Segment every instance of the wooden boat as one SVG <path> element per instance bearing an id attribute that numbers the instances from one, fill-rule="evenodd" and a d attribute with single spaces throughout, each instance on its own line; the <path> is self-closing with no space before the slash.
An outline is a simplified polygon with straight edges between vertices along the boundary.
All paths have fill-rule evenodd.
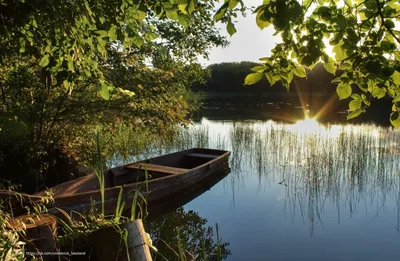
<path id="1" fill-rule="evenodd" d="M 115 212 L 121 188 L 123 189 L 122 196 L 122 202 L 125 202 L 124 209 L 130 209 L 136 191 L 140 192 L 148 204 L 152 202 L 161 200 L 172 194 L 188 188 L 202 181 L 206 180 L 228 166 L 228 159 L 231 152 L 220 150 L 195 148 L 165 155 L 129 164 L 106 170 L 104 174 L 105 193 L 104 200 L 105 215 L 113 214 Z M 98 178 L 94 173 L 87 176 L 52 187 L 54 202 L 48 204 L 49 213 L 59 216 L 61 214 L 57 208 L 64 209 L 67 213 L 73 210 L 82 213 L 87 212 L 93 208 L 100 210 L 102 205 L 101 200 L 101 196 Z M 31 196 L 33 200 L 45 195 L 45 191 L 44 190 Z"/>

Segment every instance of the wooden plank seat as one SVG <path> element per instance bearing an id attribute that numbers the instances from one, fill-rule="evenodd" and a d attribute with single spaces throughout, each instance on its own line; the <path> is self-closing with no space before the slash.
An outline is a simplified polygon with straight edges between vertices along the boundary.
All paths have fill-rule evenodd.
<path id="1" fill-rule="evenodd" d="M 158 165 L 146 163 L 142 163 L 140 164 L 129 165 L 124 168 L 133 169 L 138 169 L 145 170 L 146 167 L 147 171 L 151 171 L 164 173 L 171 174 L 181 174 L 186 172 L 190 169 L 178 168 L 173 167 Z"/>
<path id="2" fill-rule="evenodd" d="M 190 157 L 194 157 L 205 158 L 214 159 L 220 156 L 218 155 L 211 154 L 197 153 L 191 153 L 186 155 Z"/>

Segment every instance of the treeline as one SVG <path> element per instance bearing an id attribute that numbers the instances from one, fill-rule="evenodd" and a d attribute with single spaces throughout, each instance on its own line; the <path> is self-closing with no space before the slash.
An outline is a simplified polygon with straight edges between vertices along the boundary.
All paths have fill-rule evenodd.
<path id="1" fill-rule="evenodd" d="M 196 91 L 203 91 L 209 93 L 219 94 L 223 95 L 229 93 L 253 93 L 256 95 L 261 94 L 265 96 L 272 94 L 275 96 L 283 95 L 288 92 L 291 93 L 296 93 L 299 91 L 303 93 L 316 93 L 330 95 L 336 91 L 336 85 L 330 82 L 336 77 L 327 72 L 324 68 L 322 64 L 317 64 L 312 71 L 307 71 L 307 78 L 301 78 L 295 77 L 295 79 L 292 83 L 290 89 L 288 90 L 279 82 L 271 86 L 267 79 L 264 78 L 254 85 L 248 86 L 244 86 L 244 78 L 251 72 L 251 68 L 260 64 L 253 62 L 244 61 L 242 62 L 229 62 L 209 65 L 206 69 L 210 70 L 210 76 L 206 79 L 205 83 L 196 83 L 192 85 L 192 89 Z"/>
<path id="2" fill-rule="evenodd" d="M 295 77 L 288 90 L 279 82 L 271 86 L 266 78 L 264 78 L 254 85 L 248 86 L 244 86 L 244 78 L 251 72 L 251 68 L 260 64 L 253 62 L 231 62 L 227 63 L 212 64 L 206 68 L 209 70 L 209 75 L 202 84 L 196 82 L 191 85 L 192 90 L 197 91 L 202 91 L 206 93 L 207 103 L 212 105 L 215 100 L 221 112 L 227 105 L 226 109 L 230 115 L 230 104 L 247 108 L 255 104 L 266 101 L 271 102 L 281 102 L 299 105 L 306 105 L 310 115 L 318 114 L 320 120 L 337 120 L 341 115 L 345 118 L 345 114 L 338 114 L 338 110 L 343 112 L 349 109 L 349 105 L 347 100 L 340 100 L 336 92 L 337 85 L 331 81 L 343 73 L 338 70 L 335 76 L 327 72 L 322 64 L 318 64 L 311 70 L 306 70 L 307 76 L 306 78 Z M 364 114 L 352 121 L 373 121 L 382 124 L 389 124 L 388 119 L 382 119 L 381 115 L 386 115 L 391 113 L 392 103 L 390 99 L 385 98 L 377 99 L 367 94 L 368 101 L 371 101 L 371 105 Z M 361 90 L 354 85 L 351 92 L 361 94 Z M 229 101 L 225 106 L 221 101 Z"/>

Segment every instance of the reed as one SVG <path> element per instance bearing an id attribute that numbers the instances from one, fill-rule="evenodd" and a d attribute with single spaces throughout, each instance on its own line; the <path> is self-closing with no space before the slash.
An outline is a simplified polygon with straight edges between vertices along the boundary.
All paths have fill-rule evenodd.
<path id="1" fill-rule="evenodd" d="M 316 131 L 305 132 L 289 124 L 273 122 L 250 122 L 214 123 L 204 122 L 195 125 L 184 132 L 191 133 L 191 137 L 199 137 L 201 131 L 208 128 L 208 134 L 209 146 L 227 149 L 232 151 L 230 162 L 232 173 L 224 183 L 229 182 L 235 198 L 235 190 L 242 189 L 245 177 L 254 173 L 258 173 L 259 185 L 258 189 L 262 189 L 262 183 L 282 182 L 281 185 L 285 186 L 285 198 L 284 205 L 285 213 L 292 217 L 299 214 L 304 217 L 304 222 L 308 219 L 311 232 L 323 224 L 324 206 L 330 202 L 341 212 L 340 207 L 346 207 L 352 216 L 362 206 L 382 205 L 378 198 L 387 199 L 389 194 L 393 198 L 399 191 L 400 176 L 398 172 L 400 165 L 398 160 L 399 150 L 398 146 L 400 137 L 398 131 L 372 125 L 322 126 Z"/>
<path id="2" fill-rule="evenodd" d="M 104 176 L 104 168 L 101 151 L 102 150 L 101 145 L 101 127 L 99 124 L 96 129 L 95 136 L 96 136 L 97 162 L 97 166 L 95 169 L 96 176 L 98 177 L 100 190 L 101 196 L 101 212 L 103 216 L 104 214 L 104 195 L 105 191 Z"/>
<path id="3" fill-rule="evenodd" d="M 222 258 L 222 254 L 221 241 L 222 241 L 219 235 L 218 223 L 216 223 L 216 228 L 217 244 L 217 260 L 221 260 Z"/>
<path id="4" fill-rule="evenodd" d="M 176 227 L 177 238 L 178 242 L 178 246 L 179 260 L 182 261 L 186 261 L 186 260 L 183 247 L 181 240 L 181 232 L 179 227 Z"/>

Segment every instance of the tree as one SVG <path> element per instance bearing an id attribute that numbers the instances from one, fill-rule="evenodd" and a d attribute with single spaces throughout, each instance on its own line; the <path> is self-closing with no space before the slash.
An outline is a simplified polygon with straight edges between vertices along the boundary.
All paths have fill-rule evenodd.
<path id="1" fill-rule="evenodd" d="M 393 105 L 390 120 L 393 126 L 400 127 L 400 54 L 399 50 L 400 38 L 400 32 L 396 26 L 400 19 L 400 3 L 396 0 L 305 0 L 300 2 L 296 0 L 264 0 L 262 5 L 258 6 L 254 11 L 257 26 L 262 29 L 272 25 L 282 39 L 282 43 L 277 44 L 274 48 L 270 57 L 261 58 L 262 65 L 252 68 L 253 72 L 246 76 L 245 84 L 251 85 L 266 77 L 271 85 L 279 81 L 288 88 L 294 76 L 305 77 L 306 73 L 304 67 L 312 69 L 319 61 L 323 63 L 326 70 L 335 75 L 338 69 L 343 73 L 332 81 L 338 84 L 336 90 L 340 99 L 350 99 L 348 119 L 356 117 L 365 111 L 373 99 L 380 99 L 386 96 L 392 98 Z M 214 17 L 215 20 L 227 23 L 227 27 L 234 27 L 231 22 L 232 8 L 244 1 L 234 0 L 228 0 L 221 6 Z M 328 44 L 333 47 L 333 56 L 328 53 L 325 48 Z M 361 91 L 361 95 L 352 93 L 357 88 Z M 226 28 L 230 31 L 236 31 Z"/>
<path id="2" fill-rule="evenodd" d="M 42 68 L 48 82 L 56 86 L 62 86 L 71 92 L 76 82 L 89 77 L 95 78 L 99 81 L 100 93 L 103 98 L 108 99 L 110 91 L 118 90 L 105 79 L 101 64 L 105 66 L 111 52 L 117 51 L 123 53 L 138 53 L 144 50 L 156 52 L 161 56 L 169 55 L 189 61 L 194 61 L 197 55 L 207 55 L 207 51 L 213 44 L 222 45 L 227 43 L 218 35 L 211 18 L 215 0 L 197 1 L 193 0 L 181 1 L 143 1 L 135 0 L 97 1 L 85 0 L 76 2 L 67 0 L 46 1 L 40 0 L 28 1 L 18 0 L 16 1 L 1 1 L 0 6 L 1 22 L 0 27 L 1 41 L 0 62 L 11 54 L 19 53 L 23 57 L 35 57 Z"/>
<path id="3" fill-rule="evenodd" d="M 188 89 L 192 82 L 201 80 L 207 74 L 196 62 L 198 56 L 206 56 L 210 47 L 228 44 L 226 39 L 220 36 L 212 18 L 215 1 L 170 1 L 132 1 L 128 0 L 102 1 L 84 0 L 80 1 L 58 0 L 49 2 L 40 0 L 26 1 L 19 0 L 0 2 L 0 102 L 0 155 L 1 167 L 6 166 L 1 173 L 8 173 L 16 179 L 15 173 L 29 172 L 40 187 L 49 165 L 53 164 L 50 148 L 68 148 L 68 152 L 77 152 L 77 147 L 83 144 L 90 146 L 90 130 L 100 122 L 111 132 L 122 122 L 128 122 L 136 128 L 149 129 L 155 134 L 177 124 L 187 123 L 187 116 L 195 107 L 190 105 L 195 98 Z M 31 174 L 37 168 L 41 174 Z M 25 164 L 24 170 L 18 168 Z"/>

